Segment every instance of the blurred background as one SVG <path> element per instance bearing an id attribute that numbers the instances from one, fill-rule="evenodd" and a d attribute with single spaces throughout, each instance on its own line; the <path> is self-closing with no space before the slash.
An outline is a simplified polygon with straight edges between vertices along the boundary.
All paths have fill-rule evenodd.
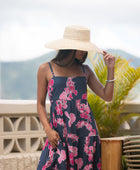
<path id="1" fill-rule="evenodd" d="M 81 25 L 87 27 L 91 30 L 91 41 L 96 44 L 99 48 L 115 55 L 119 55 L 127 60 L 132 59 L 131 64 L 134 68 L 140 66 L 140 52 L 139 48 L 140 40 L 140 0 L 119 0 L 115 1 L 107 0 L 89 0 L 83 1 L 79 0 L 75 1 L 61 0 L 57 1 L 53 0 L 50 1 L 46 0 L 0 0 L 0 99 L 26 99 L 30 100 L 37 98 L 37 72 L 39 65 L 50 60 L 56 55 L 56 51 L 50 50 L 44 47 L 44 43 L 60 38 L 62 38 L 65 26 L 70 25 Z M 134 93 L 138 94 L 136 100 L 140 100 L 140 84 L 134 89 Z M 85 62 L 90 65 L 89 59 Z"/>

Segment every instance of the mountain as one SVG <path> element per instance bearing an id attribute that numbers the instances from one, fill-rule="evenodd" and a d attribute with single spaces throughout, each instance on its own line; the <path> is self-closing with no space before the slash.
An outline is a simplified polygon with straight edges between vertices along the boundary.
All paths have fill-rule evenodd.
<path id="1" fill-rule="evenodd" d="M 140 65 L 140 57 L 137 57 L 122 50 L 115 49 L 117 50 L 112 49 L 108 49 L 107 52 L 113 54 L 114 55 L 121 56 L 121 57 L 126 59 L 127 60 L 132 60 L 130 63 L 131 66 L 137 68 L 135 67 L 139 67 Z"/>
<path id="2" fill-rule="evenodd" d="M 1 62 L 1 86 L 2 90 L 1 99 L 29 99 L 27 100 L 37 99 L 37 72 L 40 65 L 51 60 L 51 59 L 55 57 L 56 53 L 55 51 L 48 53 L 36 58 L 24 61 L 10 62 Z M 133 58 L 133 60 L 130 64 L 135 67 L 136 67 L 140 66 L 140 58 L 133 56 L 121 50 L 117 50 L 110 49 L 106 50 L 104 50 L 110 53 L 119 55 L 124 58 L 128 59 L 128 60 Z M 92 69 L 93 67 L 88 57 L 85 63 L 89 65 Z M 140 90 L 140 85 L 138 87 Z"/>

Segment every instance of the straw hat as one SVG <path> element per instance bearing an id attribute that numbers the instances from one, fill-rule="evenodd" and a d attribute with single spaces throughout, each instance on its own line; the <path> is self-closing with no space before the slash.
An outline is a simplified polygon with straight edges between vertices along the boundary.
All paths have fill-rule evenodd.
<path id="1" fill-rule="evenodd" d="M 45 43 L 45 47 L 52 49 L 58 50 L 61 49 L 74 49 L 86 51 L 92 51 L 97 52 L 103 54 L 103 52 L 94 44 L 90 42 L 90 30 L 87 28 L 82 26 L 72 25 L 73 26 L 68 26 L 66 27 L 64 32 L 63 37 L 64 38 L 60 39 L 50 42 L 46 44 Z"/>

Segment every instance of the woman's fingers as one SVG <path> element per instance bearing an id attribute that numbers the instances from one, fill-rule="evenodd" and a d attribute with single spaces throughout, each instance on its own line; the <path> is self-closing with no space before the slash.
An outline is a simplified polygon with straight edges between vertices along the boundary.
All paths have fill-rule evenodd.
<path id="1" fill-rule="evenodd" d="M 59 139 L 61 142 L 61 139 L 58 132 L 52 129 L 52 130 L 48 135 L 48 139 L 53 148 L 56 148 L 58 144 Z"/>
<path id="2" fill-rule="evenodd" d="M 61 139 L 58 133 L 56 131 L 55 137 L 52 142 L 52 146 L 55 148 L 57 148 L 58 142 L 58 140 L 62 140 Z"/>
<path id="3" fill-rule="evenodd" d="M 110 55 L 111 54 L 106 54 L 104 57 L 104 59 L 108 59 Z"/>
<path id="4" fill-rule="evenodd" d="M 54 140 L 56 141 L 51 142 L 51 144 L 55 149 L 57 147 L 58 141 Z"/>
<path id="5" fill-rule="evenodd" d="M 103 56 L 104 56 L 108 53 L 106 51 L 103 51 Z"/>
<path id="6" fill-rule="evenodd" d="M 115 57 L 110 54 L 106 54 L 104 57 L 104 59 L 113 59 L 111 58 Z"/>
<path id="7" fill-rule="evenodd" d="M 51 144 L 53 148 L 57 148 L 57 145 L 54 143 Z"/>
<path id="8" fill-rule="evenodd" d="M 103 54 L 105 59 L 112 58 L 113 57 L 110 53 L 109 55 L 106 51 L 102 51 L 105 53 Z"/>
<path id="9" fill-rule="evenodd" d="M 58 140 L 62 140 L 61 139 L 58 133 L 56 135 Z"/>

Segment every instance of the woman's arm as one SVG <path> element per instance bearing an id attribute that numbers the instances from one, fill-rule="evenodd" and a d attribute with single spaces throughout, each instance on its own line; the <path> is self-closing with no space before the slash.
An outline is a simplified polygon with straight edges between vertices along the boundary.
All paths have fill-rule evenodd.
<path id="1" fill-rule="evenodd" d="M 46 66 L 48 65 L 41 65 L 38 70 L 37 75 L 37 111 L 41 122 L 44 128 L 46 134 L 49 141 L 52 146 L 52 147 L 56 148 L 58 143 L 58 140 L 62 140 L 61 139 L 59 135 L 58 132 L 51 128 L 50 123 L 49 125 L 49 121 L 47 117 L 47 111 L 46 113 L 45 102 L 47 93 L 47 89 L 48 83 L 46 76 Z M 47 70 L 49 70 L 48 68 Z"/>
<path id="2" fill-rule="evenodd" d="M 47 115 L 46 109 L 45 107 L 45 103 L 47 92 L 47 82 L 45 74 L 45 67 L 42 65 L 41 65 L 38 70 L 37 75 L 37 111 L 41 122 L 44 128 L 46 135 L 48 132 L 49 130 L 50 132 L 51 127 L 50 127 L 48 119 L 46 115 Z"/>
<path id="3" fill-rule="evenodd" d="M 113 97 L 114 87 L 114 81 L 110 82 L 106 82 L 106 84 L 104 90 L 105 96 L 107 96 L 108 100 L 106 101 L 111 101 Z M 113 80 L 114 78 L 114 67 L 112 68 L 108 68 L 108 73 L 107 80 Z"/>
<path id="4" fill-rule="evenodd" d="M 89 66 L 86 66 L 86 68 L 88 75 L 88 84 L 92 91 L 98 95 L 100 97 L 106 101 L 111 101 L 113 97 L 114 85 L 114 81 L 110 82 L 106 82 L 106 83 L 105 87 L 104 87 L 94 73 L 90 68 Z M 104 52 L 104 59 L 106 66 L 107 64 L 108 71 L 107 80 L 111 80 L 114 79 L 114 71 L 115 57 L 109 54 L 106 53 L 108 52 Z"/>

